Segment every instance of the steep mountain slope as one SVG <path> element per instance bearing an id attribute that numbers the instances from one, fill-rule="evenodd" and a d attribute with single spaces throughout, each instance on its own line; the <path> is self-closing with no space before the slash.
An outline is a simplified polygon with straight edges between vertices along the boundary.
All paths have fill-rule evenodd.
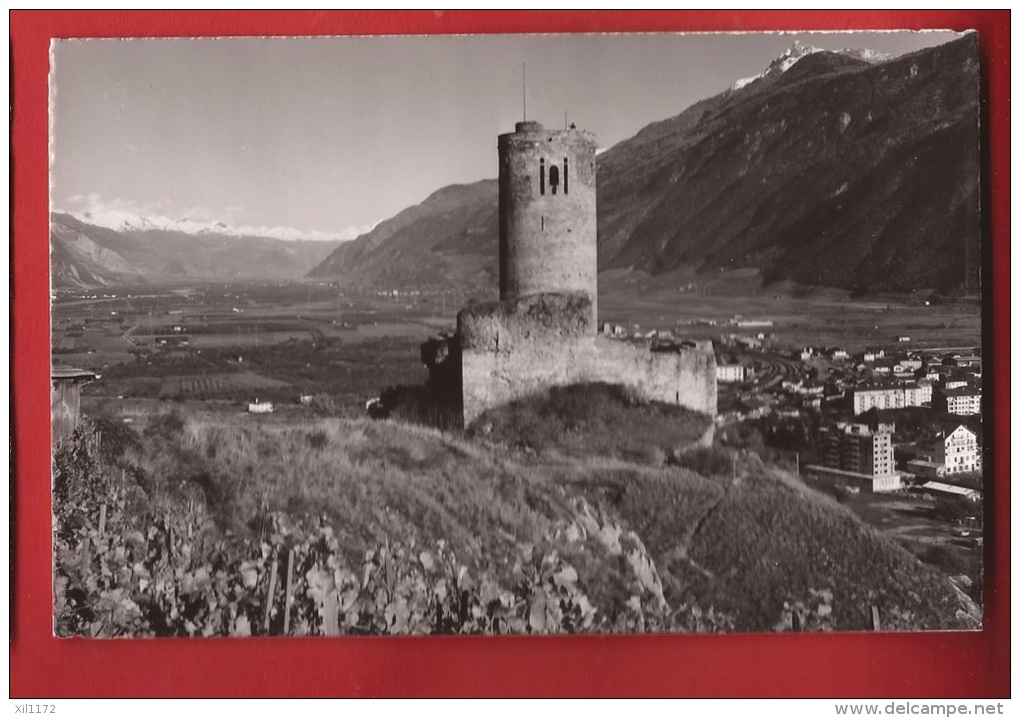
<path id="1" fill-rule="evenodd" d="M 863 290 L 901 290 L 924 287 L 952 288 L 964 282 L 964 261 L 970 257 L 972 273 L 977 264 L 978 218 L 978 77 L 975 41 L 966 39 L 875 66 L 833 53 L 808 54 L 764 89 L 752 85 L 717 97 L 701 108 L 696 123 L 656 128 L 656 133 L 641 133 L 605 154 L 600 169 L 600 256 L 602 268 L 634 267 L 655 272 L 690 264 L 708 268 L 724 266 L 762 266 L 766 277 Z"/>
<path id="2" fill-rule="evenodd" d="M 447 283 L 492 285 L 498 273 L 494 260 L 496 252 L 495 240 L 498 236 L 498 186 L 496 180 L 485 180 L 473 184 L 448 186 L 430 195 L 424 202 L 404 210 L 360 237 L 339 247 L 324 261 L 309 273 L 309 277 L 331 277 L 366 283 L 377 283 L 389 285 Z"/>
<path id="3" fill-rule="evenodd" d="M 284 279 L 301 277 L 338 246 L 337 242 L 294 241 L 252 236 L 236 236 L 206 232 L 198 234 L 154 229 L 129 229 L 115 230 L 90 224 L 67 214 L 55 213 L 51 215 L 51 269 L 54 287 L 92 287 L 127 282 L 191 279 L 231 280 L 238 279 Z"/>
<path id="4" fill-rule="evenodd" d="M 676 117 L 652 124 L 598 156 L 599 269 L 639 269 L 657 274 L 679 268 L 760 267 L 767 281 L 789 279 L 806 284 L 840 287 L 863 292 L 931 288 L 946 291 L 977 287 L 979 223 L 978 72 L 976 35 L 889 61 L 865 51 L 831 52 L 793 47 L 758 76 L 736 82 L 732 89 L 695 104 Z M 312 276 L 358 278 L 368 282 L 430 284 L 469 280 L 489 281 L 496 273 L 498 220 L 495 182 L 446 187 L 341 249 L 313 271 Z"/>

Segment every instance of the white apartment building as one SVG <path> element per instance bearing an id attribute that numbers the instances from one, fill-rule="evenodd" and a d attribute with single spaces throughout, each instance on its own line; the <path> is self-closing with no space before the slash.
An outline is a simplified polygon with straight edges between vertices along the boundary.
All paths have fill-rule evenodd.
<path id="1" fill-rule="evenodd" d="M 946 475 L 979 471 L 981 467 L 981 455 L 976 433 L 961 424 L 951 430 L 947 428 L 937 436 L 936 449 L 933 461 L 944 465 Z"/>
<path id="2" fill-rule="evenodd" d="M 717 381 L 721 383 L 734 383 L 744 381 L 745 377 L 745 366 L 738 364 L 719 364 L 716 369 Z"/>

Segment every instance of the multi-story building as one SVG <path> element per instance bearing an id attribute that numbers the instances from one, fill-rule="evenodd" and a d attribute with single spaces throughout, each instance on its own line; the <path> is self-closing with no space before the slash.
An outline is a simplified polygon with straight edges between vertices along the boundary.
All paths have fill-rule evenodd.
<path id="1" fill-rule="evenodd" d="M 822 429 L 822 456 L 823 464 L 828 467 L 873 476 L 891 476 L 895 471 L 894 453 L 892 444 L 893 425 L 879 424 L 873 428 L 865 424 L 849 423 L 840 423 L 834 428 Z"/>
<path id="2" fill-rule="evenodd" d="M 932 385 L 927 382 L 919 382 L 917 383 L 906 384 L 903 388 L 904 394 L 904 406 L 920 406 L 930 404 L 932 400 Z"/>
<path id="3" fill-rule="evenodd" d="M 910 472 L 922 478 L 940 478 L 954 475 L 981 471 L 982 465 L 981 454 L 977 434 L 966 426 L 956 422 L 943 422 L 941 427 L 935 438 L 934 444 L 921 451 L 917 458 L 908 462 L 907 467 Z"/>
<path id="4" fill-rule="evenodd" d="M 941 389 L 934 393 L 932 405 L 936 410 L 949 414 L 958 416 L 977 415 L 981 413 L 981 390 L 965 387 L 949 389 Z"/>
<path id="5" fill-rule="evenodd" d="M 899 409 L 904 407 L 904 393 L 902 388 L 896 387 L 866 387 L 855 389 L 852 395 L 853 409 L 855 416 L 874 408 L 881 410 Z"/>
<path id="6" fill-rule="evenodd" d="M 900 359 L 897 363 L 906 370 L 915 371 L 922 369 L 922 359 L 915 357 L 906 357 Z"/>
<path id="7" fill-rule="evenodd" d="M 881 410 L 901 409 L 910 406 L 921 406 L 932 402 L 932 386 L 929 382 L 907 383 L 902 386 L 870 387 L 861 387 L 854 390 L 852 399 L 854 415 L 858 415 L 873 408 Z"/>
<path id="8" fill-rule="evenodd" d="M 823 429 L 821 439 L 821 466 L 808 466 L 806 470 L 822 479 L 853 484 L 871 492 L 893 491 L 900 488 L 900 475 L 896 473 L 892 440 L 894 425 L 881 423 L 870 425 L 855 423 L 840 423 L 835 426 Z"/>
<path id="9" fill-rule="evenodd" d="M 962 424 L 950 424 L 943 427 L 936 438 L 935 451 L 931 461 L 944 465 L 946 475 L 981 471 L 981 456 L 976 433 Z"/>
<path id="10" fill-rule="evenodd" d="M 745 366 L 738 364 L 717 364 L 716 371 L 717 381 L 721 383 L 732 383 L 745 381 Z"/>

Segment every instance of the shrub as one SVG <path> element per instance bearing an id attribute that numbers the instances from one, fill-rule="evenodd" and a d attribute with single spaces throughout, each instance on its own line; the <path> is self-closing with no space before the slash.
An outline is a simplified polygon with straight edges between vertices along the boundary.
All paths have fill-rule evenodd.
<path id="1" fill-rule="evenodd" d="M 315 449 L 321 449 L 328 443 L 328 435 L 323 430 L 317 430 L 308 434 L 308 442 L 311 447 Z"/>
<path id="2" fill-rule="evenodd" d="M 470 436 L 482 435 L 489 440 L 540 453 L 554 451 L 582 458 L 599 456 L 630 460 L 661 466 L 664 456 L 699 439 L 711 421 L 703 415 L 680 406 L 642 401 L 627 387 L 602 383 L 593 383 L 550 388 L 546 393 L 522 398 L 507 405 L 486 411 L 467 429 Z"/>
<path id="3" fill-rule="evenodd" d="M 729 476 L 733 470 L 734 454 L 730 451 L 720 447 L 713 446 L 711 447 L 696 447 L 680 452 L 674 452 L 670 457 L 670 464 L 690 470 L 703 476 Z"/>

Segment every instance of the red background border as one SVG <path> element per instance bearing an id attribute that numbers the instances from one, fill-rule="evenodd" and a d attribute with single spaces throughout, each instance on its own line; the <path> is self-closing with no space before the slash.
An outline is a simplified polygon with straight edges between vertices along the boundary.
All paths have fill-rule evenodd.
<path id="1" fill-rule="evenodd" d="M 16 486 L 10 693 L 12 697 L 169 696 L 579 695 L 768 696 L 1000 697 L 1009 695 L 1009 169 L 1010 11 L 445 12 L 13 12 L 10 17 L 12 75 L 12 341 L 13 427 Z M 993 392 L 994 536 L 987 554 L 989 574 L 984 631 L 964 634 L 894 634 L 487 638 L 216 639 L 104 641 L 58 640 L 51 637 L 48 369 L 48 207 L 47 86 L 49 40 L 63 37 L 683 31 L 899 29 L 978 29 L 986 83 L 987 159 L 992 260 L 985 278 L 992 290 L 985 328 L 994 335 Z"/>

